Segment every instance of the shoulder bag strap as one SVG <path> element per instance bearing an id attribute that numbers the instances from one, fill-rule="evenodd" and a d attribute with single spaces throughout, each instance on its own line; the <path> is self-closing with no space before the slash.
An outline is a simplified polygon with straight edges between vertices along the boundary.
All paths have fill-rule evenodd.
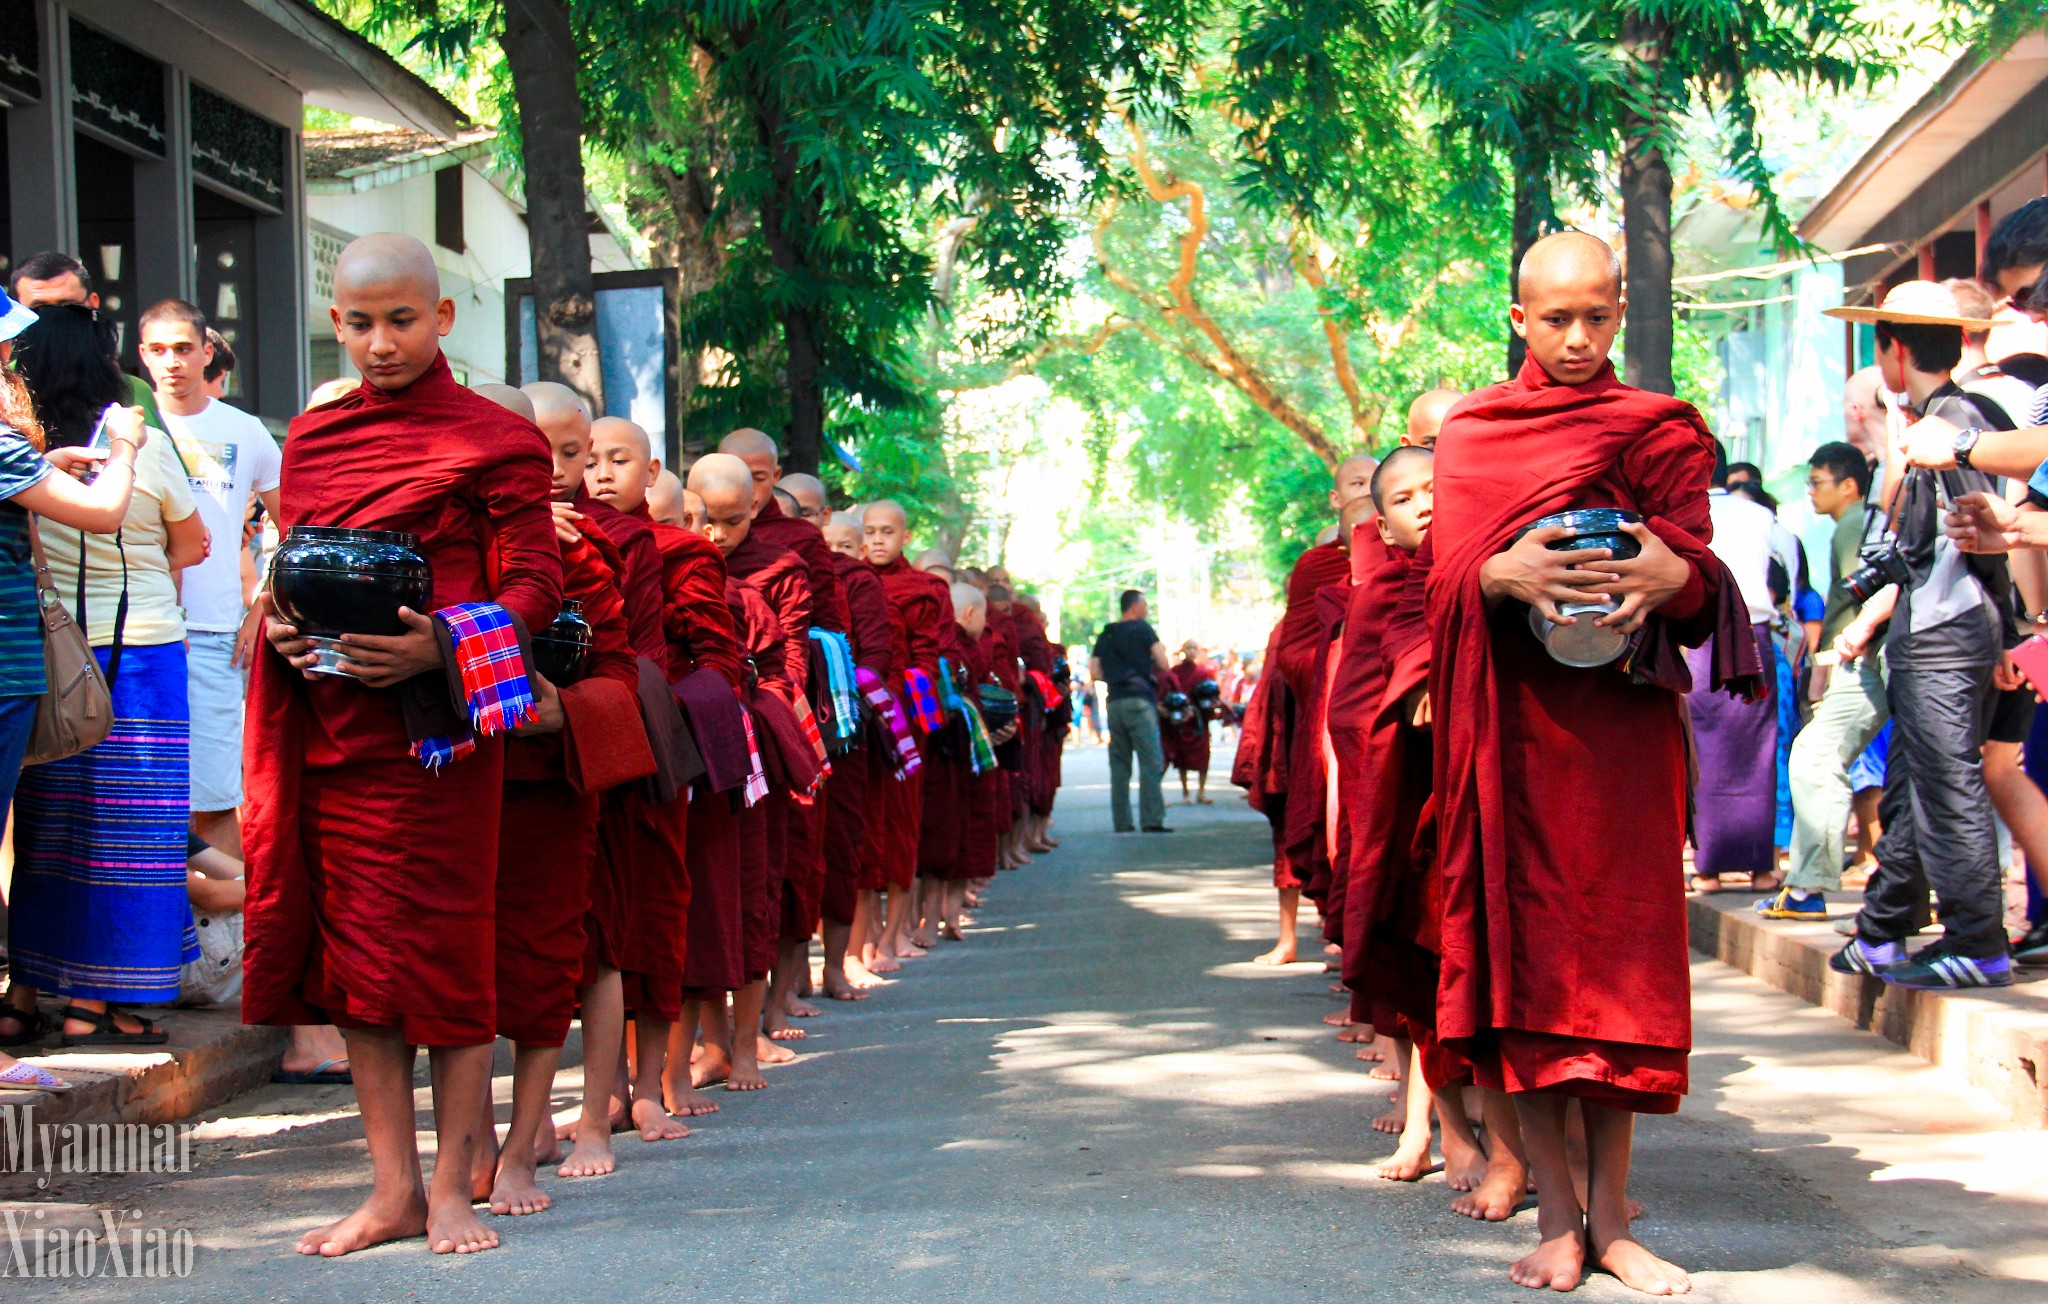
<path id="1" fill-rule="evenodd" d="M 110 647 L 105 676 L 110 693 L 113 689 L 121 658 L 123 635 L 130 602 L 128 566 L 121 532 L 117 530 L 113 538 L 122 563 L 122 587 L 115 614 L 113 642 Z M 81 530 L 78 573 L 76 583 L 76 624 L 90 647 L 90 638 L 85 580 L 87 567 L 87 533 Z M 43 564 L 39 537 L 35 542 L 37 564 Z"/>

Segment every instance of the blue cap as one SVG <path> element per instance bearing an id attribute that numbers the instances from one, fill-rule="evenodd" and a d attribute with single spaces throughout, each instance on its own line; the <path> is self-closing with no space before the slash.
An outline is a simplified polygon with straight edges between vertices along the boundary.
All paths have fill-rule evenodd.
<path id="1" fill-rule="evenodd" d="M 0 341 L 11 340 L 38 320 L 38 314 L 33 310 L 15 301 L 4 290 L 0 290 Z"/>

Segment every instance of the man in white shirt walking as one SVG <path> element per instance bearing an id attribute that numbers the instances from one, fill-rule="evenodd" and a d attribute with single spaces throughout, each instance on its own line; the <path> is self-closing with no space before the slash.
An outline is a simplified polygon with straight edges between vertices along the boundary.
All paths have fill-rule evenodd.
<path id="1" fill-rule="evenodd" d="M 194 497 L 212 537 L 223 542 L 205 562 L 182 572 L 181 600 L 186 612 L 191 733 L 191 800 L 194 832 L 237 858 L 242 854 L 236 810 L 241 802 L 242 723 L 246 673 L 236 654 L 237 636 L 246 618 L 241 561 L 241 542 L 253 495 L 276 516 L 282 452 L 268 431 L 254 416 L 207 395 L 203 376 L 214 355 L 203 314 L 191 304 L 171 298 L 145 310 L 139 325 L 140 353 L 151 375 L 164 424 L 188 471 Z"/>

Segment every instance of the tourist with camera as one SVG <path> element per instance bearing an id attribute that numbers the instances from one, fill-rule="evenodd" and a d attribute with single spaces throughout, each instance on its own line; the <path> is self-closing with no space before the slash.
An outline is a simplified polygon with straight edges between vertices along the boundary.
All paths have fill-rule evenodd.
<path id="1" fill-rule="evenodd" d="M 1967 448 L 1951 470 L 1908 469 L 1903 412 L 1895 412 L 1889 430 L 1887 466 L 1905 469 L 1884 490 L 1892 531 L 1891 546 L 1865 549 L 1866 568 L 1898 588 L 1884 649 L 1894 730 L 1881 814 L 1884 830 L 1854 938 L 1830 962 L 1837 972 L 1873 975 L 1891 985 L 1932 989 L 2010 985 L 2010 963 L 2002 921 L 2002 886 L 1991 802 L 1980 754 L 2011 617 L 2011 584 L 2002 556 L 1968 554 L 1942 531 L 1946 503 L 1995 488 L 1990 475 L 1971 467 Z M 1909 281 L 1891 289 L 1879 308 L 1831 308 L 1830 315 L 1873 324 L 1885 388 L 1904 395 L 1910 412 L 1972 429 L 1990 424 L 1975 402 L 1950 377 L 1961 356 L 1963 331 L 1984 323 L 1959 317 L 1950 292 L 1933 282 Z M 1928 900 L 1931 885 L 1944 933 L 1935 943 L 1908 957 L 1904 942 L 1931 922 Z"/>

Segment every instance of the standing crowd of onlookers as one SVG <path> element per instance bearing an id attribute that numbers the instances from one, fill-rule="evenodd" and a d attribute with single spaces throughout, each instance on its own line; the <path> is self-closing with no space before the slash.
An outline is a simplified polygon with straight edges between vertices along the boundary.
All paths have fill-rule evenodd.
<path id="1" fill-rule="evenodd" d="M 0 1085 L 63 1090 L 61 1077 L 7 1053 L 40 1046 L 158 1046 L 170 1038 L 163 1024 L 131 1007 L 233 1001 L 240 983 L 242 721 L 262 520 L 275 520 L 282 451 L 265 424 L 227 400 L 234 384 L 232 346 L 191 303 L 167 299 L 141 312 L 133 352 L 150 379 L 124 373 L 122 331 L 100 304 L 89 269 L 68 255 L 48 251 L 21 261 L 0 304 L 0 530 L 0 808 L 11 807 L 12 871 L 6 894 L 7 994 L 0 1006 Z M 89 642 L 112 703 L 112 727 L 103 741 L 75 754 L 23 765 L 39 706 L 47 710 L 42 603 L 59 603 Z M 347 1081 L 345 1059 L 332 1029 L 297 1029 L 280 1073 L 286 1080 Z"/>
<path id="2" fill-rule="evenodd" d="M 1695 891 L 1721 891 L 1732 874 L 1763 894 L 1755 910 L 1771 920 L 1829 920 L 1828 894 L 1861 886 L 1861 908 L 1833 920 L 1848 940 L 1832 963 L 1837 970 L 1917 987 L 2006 986 L 2014 963 L 2048 963 L 2048 904 L 2039 888 L 2048 872 L 2048 718 L 2035 709 L 2048 682 L 2048 643 L 2048 555 L 2025 541 L 2022 517 L 2048 508 L 2048 469 L 1997 442 L 2007 433 L 2048 423 L 2048 357 L 2030 349 L 1993 351 L 1994 320 L 2048 322 L 2048 199 L 2032 200 L 1992 231 L 1976 278 L 1896 283 L 1874 306 L 1830 311 L 1871 328 L 1876 361 L 1847 380 L 1844 438 L 1819 445 L 1805 470 L 1808 499 L 1827 536 L 1824 567 L 1809 568 L 1806 551 L 1782 524 L 1757 467 L 1719 459 L 1712 494 L 1714 549 L 1738 579 L 1766 666 L 1775 665 L 1774 690 L 1764 702 L 1742 703 L 1700 690 L 1689 701 L 1701 777 L 1693 837 Z M 2024 863 L 2029 881 L 2025 922 L 2007 930 L 2008 873 Z M 1939 918 L 1941 936 L 1912 954 L 1906 941 Z M 1972 455 L 1980 443 L 2003 451 L 2003 464 Z M 1698 652 L 1695 681 L 1713 654 Z M 2012 525 L 1993 537 L 1990 520 Z"/>

